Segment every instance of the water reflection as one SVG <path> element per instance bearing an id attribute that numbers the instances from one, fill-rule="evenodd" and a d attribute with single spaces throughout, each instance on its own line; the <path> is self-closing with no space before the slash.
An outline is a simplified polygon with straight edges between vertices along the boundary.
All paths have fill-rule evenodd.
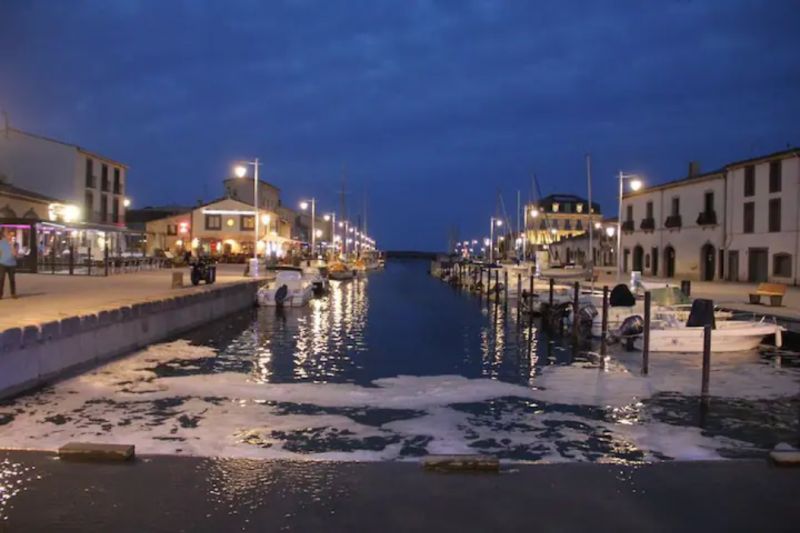
<path id="1" fill-rule="evenodd" d="M 254 362 L 252 374 L 260 382 L 308 381 L 315 382 L 324 382 L 337 379 L 351 371 L 354 365 L 353 356 L 366 350 L 365 332 L 369 307 L 367 295 L 368 280 L 364 278 L 343 282 L 333 281 L 328 295 L 319 299 L 312 300 L 307 308 L 297 309 L 283 309 L 263 308 L 258 311 L 253 326 Z"/>

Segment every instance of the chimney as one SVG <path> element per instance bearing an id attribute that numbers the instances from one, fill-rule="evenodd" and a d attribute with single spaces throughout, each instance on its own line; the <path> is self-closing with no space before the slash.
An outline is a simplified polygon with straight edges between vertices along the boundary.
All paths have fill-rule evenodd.
<path id="1" fill-rule="evenodd" d="M 688 177 L 693 177 L 698 175 L 701 173 L 700 166 L 700 162 L 698 161 L 690 161 L 689 164 L 688 173 Z"/>

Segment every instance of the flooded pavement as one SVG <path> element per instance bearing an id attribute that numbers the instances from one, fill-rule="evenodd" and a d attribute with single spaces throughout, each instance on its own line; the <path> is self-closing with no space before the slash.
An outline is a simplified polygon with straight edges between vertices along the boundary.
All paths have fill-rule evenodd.
<path id="1" fill-rule="evenodd" d="M 764 461 L 662 462 L 644 465 L 577 464 L 517 465 L 497 475 L 427 473 L 417 465 L 402 462 L 352 463 L 156 456 L 139 459 L 133 464 L 72 463 L 38 452 L 0 452 L 0 463 L 19 472 L 18 478 L 0 478 L 0 492 L 10 488 L 15 494 L 0 511 L 0 531 L 166 531 L 383 531 L 494 532 L 517 531 L 532 523 L 538 531 L 757 531 L 762 532 L 795 531 L 800 509 L 789 495 L 800 491 L 800 477 L 795 470 L 770 468 Z M 19 479 L 23 480 L 10 486 L 5 483 Z"/>
<path id="2" fill-rule="evenodd" d="M 615 352 L 603 367 L 588 347 L 579 348 L 548 336 L 536 326 L 520 328 L 514 308 L 491 307 L 428 276 L 425 262 L 397 261 L 364 279 L 335 284 L 330 294 L 303 309 L 261 309 L 243 313 L 34 393 L 0 404 L 0 447 L 51 451 L 71 440 L 136 444 L 138 454 L 167 454 L 225 458 L 349 460 L 358 461 L 410 459 L 433 453 L 488 453 L 511 461 L 637 463 L 658 460 L 761 457 L 779 441 L 797 442 L 800 369 L 760 357 L 757 353 L 714 354 L 711 378 L 712 406 L 703 412 L 699 409 L 700 355 L 651 354 L 649 377 L 639 375 L 640 353 Z"/>

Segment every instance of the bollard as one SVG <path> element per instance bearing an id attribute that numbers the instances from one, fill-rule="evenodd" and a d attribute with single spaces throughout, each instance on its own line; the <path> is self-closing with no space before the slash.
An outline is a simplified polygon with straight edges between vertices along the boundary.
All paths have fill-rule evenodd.
<path id="1" fill-rule="evenodd" d="M 682 280 L 681 283 L 681 292 L 683 292 L 687 297 L 691 296 L 691 281 L 689 280 Z"/>
<path id="2" fill-rule="evenodd" d="M 91 275 L 91 256 L 92 258 L 91 250 L 91 246 L 87 246 L 87 275 Z"/>
<path id="3" fill-rule="evenodd" d="M 69 271 L 69 275 L 73 275 L 74 273 L 74 244 L 70 242 L 69 251 L 69 263 L 68 267 Z"/>
<path id="4" fill-rule="evenodd" d="M 55 275 L 55 260 L 56 256 L 55 243 L 55 237 L 52 242 L 51 253 L 51 273 Z"/>
<path id="5" fill-rule="evenodd" d="M 109 248 L 107 243 L 104 249 L 104 275 L 107 277 L 109 274 Z"/>
<path id="6" fill-rule="evenodd" d="M 552 308 L 554 301 L 554 279 L 550 277 L 549 284 L 549 304 L 550 308 Z"/>
<path id="7" fill-rule="evenodd" d="M 701 404 L 706 407 L 709 405 L 709 389 L 710 367 L 711 339 L 711 325 L 705 325 L 703 333 L 703 349 L 702 372 L 701 397 Z"/>
<path id="8" fill-rule="evenodd" d="M 499 282 L 499 271 L 495 269 L 495 283 L 494 287 L 495 297 L 495 305 L 498 306 L 499 304 L 499 295 L 500 291 Z"/>
<path id="9" fill-rule="evenodd" d="M 579 302 L 580 284 L 577 280 L 574 284 L 573 309 L 573 336 L 577 338 L 579 331 L 579 318 L 578 314 L 579 310 Z"/>
<path id="10" fill-rule="evenodd" d="M 609 288 L 606 284 L 603 288 L 602 321 L 601 326 L 601 345 L 600 352 L 601 356 L 606 356 L 607 352 L 607 339 L 608 321 L 609 299 Z"/>
<path id="11" fill-rule="evenodd" d="M 642 355 L 642 375 L 647 376 L 649 371 L 649 357 L 650 337 L 651 315 L 651 295 L 650 291 L 645 291 L 644 296 L 644 321 Z"/>

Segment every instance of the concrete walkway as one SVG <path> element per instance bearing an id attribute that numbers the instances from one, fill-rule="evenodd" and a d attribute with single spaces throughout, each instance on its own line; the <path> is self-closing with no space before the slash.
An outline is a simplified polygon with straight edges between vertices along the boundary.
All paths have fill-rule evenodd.
<path id="1" fill-rule="evenodd" d="M 796 531 L 800 516 L 800 471 L 772 468 L 763 461 L 681 462 L 638 465 L 587 464 L 514 465 L 501 474 L 446 474 L 425 472 L 417 463 L 342 463 L 183 458 L 163 456 L 142 457 L 131 464 L 69 463 L 37 452 L 0 452 L 0 488 L 6 488 L 0 501 L 0 530 L 17 531 L 231 531 L 420 532 L 515 531 L 602 532 L 748 531 L 769 532 Z"/>
<path id="2" fill-rule="evenodd" d="M 17 274 L 18 299 L 14 300 L 9 297 L 9 289 L 7 283 L 5 296 L 0 302 L 0 331 L 11 328 L 44 323 L 69 317 L 99 312 L 104 310 L 207 290 L 204 284 L 193 288 L 189 279 L 189 268 L 181 268 L 122 274 L 106 277 L 39 274 Z M 248 280 L 243 275 L 244 265 L 218 265 L 216 285 L 224 285 Z M 184 289 L 171 289 L 172 274 L 176 270 L 184 273 Z"/>

